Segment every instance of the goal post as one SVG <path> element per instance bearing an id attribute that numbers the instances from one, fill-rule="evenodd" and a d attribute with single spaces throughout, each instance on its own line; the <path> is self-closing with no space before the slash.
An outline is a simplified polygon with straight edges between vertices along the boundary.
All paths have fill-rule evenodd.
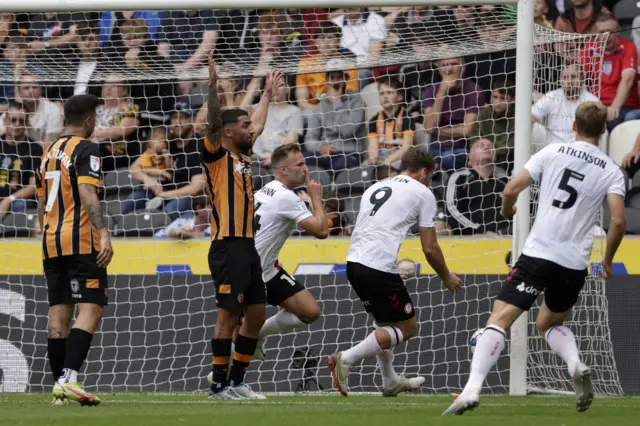
<path id="1" fill-rule="evenodd" d="M 517 5 L 516 91 L 514 171 L 517 172 L 523 169 L 531 154 L 531 112 L 533 85 L 533 72 L 527 72 L 534 66 L 533 53 L 534 24 L 533 14 L 534 0 L 518 0 Z M 510 395 L 525 395 L 527 391 L 527 315 L 521 315 L 512 326 L 510 334 L 511 349 L 510 354 L 509 391 Z M 521 253 L 530 228 L 530 190 L 528 189 L 519 195 L 517 203 L 517 213 L 514 219 L 512 254 L 512 264 L 514 265 Z"/>
<path id="2" fill-rule="evenodd" d="M 144 205 L 124 214 L 127 198 L 144 189 L 125 165 L 105 173 L 105 207 L 117 252 L 111 272 L 112 301 L 85 368 L 89 386 L 100 391 L 192 391 L 201 389 L 208 367 L 206 362 L 215 306 L 206 259 L 208 235 L 194 241 L 138 240 L 134 236 L 150 237 L 176 218 L 160 211 L 149 212 Z M 520 171 L 535 149 L 532 132 L 532 101 L 534 91 L 543 93 L 557 87 L 565 62 L 550 54 L 556 46 L 568 46 L 577 59 L 578 44 L 603 44 L 603 36 L 565 34 L 533 24 L 533 0 L 313 0 L 304 4 L 306 8 L 433 6 L 516 6 L 508 24 L 503 9 L 488 8 L 481 13 L 495 25 L 495 32 L 469 38 L 463 31 L 448 32 L 463 26 L 452 10 L 433 27 L 443 39 L 434 44 L 422 43 L 423 33 L 409 31 L 402 42 L 391 43 L 366 63 L 353 54 L 340 62 L 310 59 L 304 69 L 299 64 L 310 55 L 280 56 L 279 61 L 260 68 L 258 49 L 243 56 L 229 49 L 230 60 L 218 64 L 222 97 L 237 106 L 237 95 L 254 90 L 256 100 L 261 89 L 254 77 L 262 77 L 268 68 L 277 68 L 287 75 L 292 94 L 297 89 L 295 76 L 340 71 L 345 63 L 349 74 L 386 67 L 389 79 L 402 81 L 403 109 L 411 92 L 417 93 L 410 126 L 403 130 L 414 137 L 412 143 L 426 149 L 437 136 L 421 125 L 424 97 L 434 80 L 427 84 L 413 77 L 428 70 L 417 65 L 428 63 L 433 76 L 439 72 L 434 62 L 455 57 L 472 58 L 466 69 L 474 69 L 473 80 L 485 79 L 470 94 L 479 99 L 485 97 L 494 80 L 505 80 L 515 92 L 513 143 L 512 171 Z M 457 392 L 463 386 L 469 370 L 469 339 L 487 318 L 506 268 L 503 257 L 510 248 L 514 264 L 521 252 L 531 224 L 535 188 L 519 195 L 516 218 L 500 239 L 488 232 L 439 237 L 450 269 L 466 276 L 466 290 L 454 298 L 443 292 L 438 278 L 425 262 L 417 239 L 409 236 L 399 255 L 419 264 L 423 275 L 406 281 L 418 311 L 419 333 L 395 355 L 399 371 L 427 376 L 426 392 Z M 378 170 L 364 160 L 356 166 L 326 171 L 314 166 L 313 174 L 322 184 L 335 207 L 336 227 L 346 231 L 320 243 L 296 232 L 284 248 L 280 259 L 286 268 L 310 289 L 321 305 L 323 317 L 308 328 L 267 339 L 267 361 L 251 365 L 247 378 L 263 391 L 295 391 L 300 379 L 305 389 L 307 379 L 328 387 L 328 374 L 316 366 L 319 358 L 359 341 L 370 328 L 370 321 L 343 276 L 348 234 L 353 227 L 362 193 Z M 140 99 L 146 108 L 131 105 L 103 118 L 103 125 L 132 116 L 145 118 L 130 138 L 140 145 L 142 154 L 156 127 L 171 127 L 170 115 L 187 111 L 196 126 L 207 125 L 202 102 L 193 110 L 183 101 L 207 82 L 204 60 L 196 67 L 176 71 L 175 62 L 133 63 L 110 61 L 89 70 L 62 66 L 66 60 L 78 60 L 78 50 L 57 48 L 40 51 L 26 69 L 47 88 L 71 87 L 70 92 L 115 78 L 126 90 L 114 97 Z M 46 346 L 46 298 L 41 277 L 39 244 L 17 231 L 15 239 L 6 232 L 13 217 L 34 220 L 32 209 L 5 217 L 0 252 L 0 314 L 10 318 L 8 336 L 0 335 L 0 364 L 4 372 L 5 390 L 43 390 L 47 387 Z M 563 391 L 567 382 L 561 363 L 552 362 L 533 332 L 529 315 L 522 315 L 511 330 L 508 346 L 489 379 L 488 392 L 524 395 L 533 389 Z M 0 3 L 0 12 L 89 12 L 120 10 L 149 11 L 300 8 L 300 2 L 288 0 L 255 1 L 188 0 L 182 3 L 166 0 L 27 0 L 17 3 Z M 586 346 L 600 372 L 594 380 L 597 393 L 621 393 L 606 318 L 606 300 L 602 283 L 593 278 L 575 320 L 583 350 L 591 330 L 597 331 L 597 344 Z M 378 84 L 366 73 L 367 86 L 356 87 L 363 101 L 352 108 L 365 110 L 354 123 L 365 129 L 364 140 L 374 134 L 382 144 L 388 133 L 381 115 Z M 376 364 L 365 362 L 352 386 L 357 391 L 375 392 Z M 434 186 L 440 205 L 459 176 L 454 169 L 439 176 Z M 168 92 L 169 107 L 158 101 L 165 85 L 181 86 Z M 452 215 L 448 206 L 438 206 L 444 222 Z M 513 63 L 515 69 L 495 71 L 494 64 Z M 190 195 L 192 206 L 205 210 L 198 195 Z M 82 73 L 93 72 L 100 78 L 79 81 Z M 297 111 L 307 129 L 311 113 Z M 154 44 L 169 38 L 161 27 Z M 12 78 L 0 67 L 0 83 Z M 315 122 L 324 131 L 336 123 Z M 310 151 L 310 160 L 319 160 L 321 153 Z M 327 94 L 320 93 L 312 100 L 320 102 Z M 256 175 L 264 183 L 272 176 Z M 115 151 L 105 157 L 116 162 Z M 257 29 L 248 35 L 258 41 Z M 319 18 L 310 17 L 311 24 L 318 25 Z M 281 112 L 283 124 L 290 112 Z M 347 106 L 340 114 L 355 112 Z"/>

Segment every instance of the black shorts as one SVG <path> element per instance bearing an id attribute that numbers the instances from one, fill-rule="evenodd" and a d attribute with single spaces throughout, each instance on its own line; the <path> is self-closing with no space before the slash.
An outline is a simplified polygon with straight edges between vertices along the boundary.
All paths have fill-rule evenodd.
<path id="1" fill-rule="evenodd" d="M 212 241 L 208 258 L 209 265 L 216 291 L 217 306 L 223 309 L 236 310 L 242 305 L 265 304 L 266 300 L 264 282 L 262 278 L 262 272 L 260 258 L 256 250 L 254 240 L 247 238 L 228 238 L 221 240 Z"/>
<path id="2" fill-rule="evenodd" d="M 400 275 L 379 271 L 355 262 L 347 262 L 347 277 L 352 287 L 362 302 L 367 313 L 371 313 L 378 324 L 391 323 L 409 320 L 415 316 L 412 300 Z"/>
<path id="3" fill-rule="evenodd" d="M 105 306 L 108 302 L 108 284 L 106 268 L 99 267 L 96 261 L 97 253 L 91 254 L 62 256 L 43 260 L 43 264 L 48 291 L 49 306 L 61 304 L 90 303 Z"/>
<path id="4" fill-rule="evenodd" d="M 528 311 L 539 295 L 544 292 L 545 303 L 550 310 L 555 313 L 566 312 L 574 306 L 588 274 L 587 269 L 581 270 L 569 269 L 548 260 L 521 255 L 503 285 L 497 299 Z"/>
<path id="5" fill-rule="evenodd" d="M 276 276 L 275 276 L 266 283 L 267 299 L 268 303 L 273 306 L 278 306 L 287 299 L 304 290 L 306 288 L 283 269 L 281 268 Z"/>

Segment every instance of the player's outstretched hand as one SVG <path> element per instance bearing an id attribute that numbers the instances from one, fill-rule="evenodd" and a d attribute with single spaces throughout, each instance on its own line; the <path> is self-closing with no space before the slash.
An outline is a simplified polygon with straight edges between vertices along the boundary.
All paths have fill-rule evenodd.
<path id="1" fill-rule="evenodd" d="M 613 264 L 610 262 L 603 262 L 602 265 L 602 269 L 599 274 L 602 278 L 606 279 L 612 276 L 613 274 Z"/>
<path id="2" fill-rule="evenodd" d="M 209 54 L 208 59 L 209 84 L 215 84 L 217 81 L 217 76 L 214 58 L 214 50 L 212 49 Z"/>
<path id="3" fill-rule="evenodd" d="M 306 179 L 307 191 L 307 192 L 309 196 L 312 200 L 321 200 L 322 198 L 322 185 L 318 182 L 313 179 L 312 179 L 307 175 Z"/>
<path id="4" fill-rule="evenodd" d="M 105 228 L 101 230 L 100 251 L 97 256 L 96 262 L 99 267 L 104 268 L 111 262 L 114 252 L 111 243 L 109 231 Z"/>
<path id="5" fill-rule="evenodd" d="M 444 284 L 447 289 L 454 293 L 461 289 L 462 285 L 462 280 L 454 273 L 450 273 L 448 277 L 444 280 Z"/>

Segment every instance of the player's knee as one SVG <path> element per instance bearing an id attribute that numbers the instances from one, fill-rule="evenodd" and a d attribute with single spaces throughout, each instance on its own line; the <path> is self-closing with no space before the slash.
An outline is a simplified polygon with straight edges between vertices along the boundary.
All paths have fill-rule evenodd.
<path id="1" fill-rule="evenodd" d="M 320 318 L 320 308 L 317 304 L 315 307 L 307 309 L 297 315 L 298 319 L 304 323 L 306 324 L 310 324 L 314 322 L 319 318 Z"/>
<path id="2" fill-rule="evenodd" d="M 403 336 L 403 340 L 406 341 L 409 339 L 414 337 L 417 333 L 417 322 L 415 318 L 415 317 L 410 320 L 403 323 L 401 327 L 398 327 L 401 329 Z"/>
<path id="3" fill-rule="evenodd" d="M 48 338 L 53 339 L 57 339 L 66 338 L 68 335 L 68 324 L 50 322 L 48 330 Z"/>
<path id="4" fill-rule="evenodd" d="M 297 316 L 300 320 L 306 324 L 310 324 L 314 322 L 319 318 L 321 314 L 319 304 L 315 303 L 307 307 L 300 312 L 299 312 Z"/>

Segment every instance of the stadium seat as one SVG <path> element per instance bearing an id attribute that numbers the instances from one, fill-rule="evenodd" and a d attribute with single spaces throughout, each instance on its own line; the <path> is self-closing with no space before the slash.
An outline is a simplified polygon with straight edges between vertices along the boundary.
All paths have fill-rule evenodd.
<path id="1" fill-rule="evenodd" d="M 634 208 L 639 209 L 640 209 L 640 191 L 633 191 L 627 195 L 627 205 Z"/>
<path id="2" fill-rule="evenodd" d="M 337 176 L 335 181 L 338 192 L 342 194 L 351 195 L 363 193 L 371 183 L 372 175 L 373 177 L 374 166 L 370 165 L 359 167 L 342 171 Z"/>
<path id="3" fill-rule="evenodd" d="M 634 18 L 640 15 L 640 3 L 636 0 L 623 0 L 616 3 L 613 9 L 614 14 L 616 18 L 621 22 L 621 24 L 633 21 Z"/>
<path id="4" fill-rule="evenodd" d="M 29 237 L 37 220 L 37 210 L 27 210 L 24 212 L 11 213 L 5 217 L 2 223 L 2 232 L 4 237 Z"/>
<path id="5" fill-rule="evenodd" d="M 122 217 L 122 222 L 121 235 L 129 237 L 150 237 L 156 232 L 165 227 L 170 223 L 168 216 L 163 212 L 155 212 L 151 213 L 144 210 L 138 210 Z"/>
<path id="6" fill-rule="evenodd" d="M 106 196 L 116 195 L 122 198 L 132 192 L 139 184 L 138 182 L 132 180 L 129 169 L 125 168 L 126 169 L 120 169 L 110 172 L 105 173 L 103 177 L 103 185 Z"/>
<path id="7" fill-rule="evenodd" d="M 616 163 L 620 165 L 625 155 L 631 151 L 633 147 L 638 134 L 640 134 L 640 120 L 634 120 L 630 121 L 624 122 L 614 128 L 611 133 L 609 139 L 609 155 Z"/>
<path id="8" fill-rule="evenodd" d="M 332 180 L 330 175 L 327 171 L 320 169 L 315 168 L 310 166 L 309 171 L 309 177 L 315 180 L 321 184 L 323 188 L 323 193 L 331 189 Z"/>

